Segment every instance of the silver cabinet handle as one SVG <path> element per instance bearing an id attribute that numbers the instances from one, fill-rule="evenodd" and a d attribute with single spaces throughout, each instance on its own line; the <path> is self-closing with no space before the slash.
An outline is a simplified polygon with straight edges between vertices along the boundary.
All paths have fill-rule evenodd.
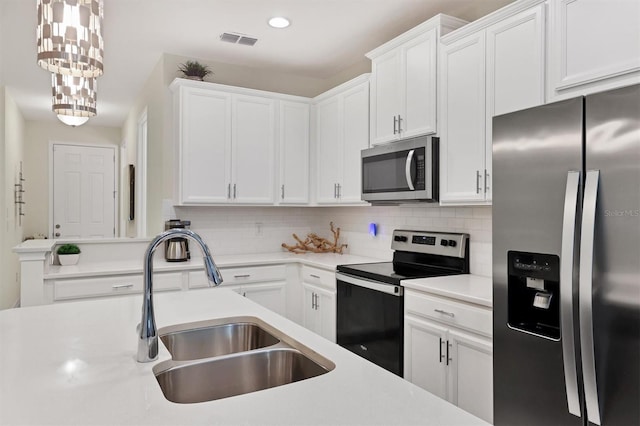
<path id="1" fill-rule="evenodd" d="M 312 301 L 312 306 L 310 307 L 314 310 L 316 309 L 315 300 L 315 293 L 312 293 L 311 297 Z"/>
<path id="2" fill-rule="evenodd" d="M 231 199 L 231 185 L 232 184 L 228 183 L 227 194 L 227 198 L 230 199 Z"/>
<path id="3" fill-rule="evenodd" d="M 593 294 L 593 270 L 595 227 L 595 219 L 597 203 L 597 197 L 599 178 L 599 170 L 589 170 L 586 175 L 584 194 L 581 234 L 579 276 L 579 309 L 581 352 L 584 384 L 585 402 L 588 419 L 591 422 L 600 426 L 601 422 L 596 377 L 594 347 L 592 298 Z"/>
<path id="4" fill-rule="evenodd" d="M 435 312 L 448 316 L 452 318 L 455 317 L 455 314 L 450 312 L 445 311 L 440 309 L 434 309 Z"/>
<path id="5" fill-rule="evenodd" d="M 281 185 L 281 199 L 284 199 L 285 197 L 285 185 L 283 185 L 285 184 Z"/>
<path id="6" fill-rule="evenodd" d="M 338 194 L 337 198 L 341 198 L 341 184 L 338 183 L 337 186 L 338 192 L 337 196 Z"/>
<path id="7" fill-rule="evenodd" d="M 316 310 L 320 309 L 319 308 L 319 295 L 317 294 L 315 294 L 316 301 L 315 304 Z"/>
<path id="8" fill-rule="evenodd" d="M 561 310 L 560 315 L 562 335 L 562 346 L 566 393 L 569 413 L 581 418 L 581 411 L 578 391 L 574 332 L 573 315 L 573 273 L 575 232 L 578 202 L 578 195 L 580 179 L 580 171 L 569 171 L 567 177 L 562 233 L 560 273 L 560 292 Z"/>
<path id="9" fill-rule="evenodd" d="M 446 354 L 446 365 L 448 366 L 452 360 L 452 359 L 450 356 L 450 347 L 452 346 L 450 342 L 449 344 L 449 341 L 447 341 Z"/>
<path id="10" fill-rule="evenodd" d="M 489 192 L 490 186 L 489 188 L 490 175 L 486 169 L 484 171 L 484 183 L 485 193 Z"/>
<path id="11" fill-rule="evenodd" d="M 318 279 L 320 279 L 320 276 L 314 274 L 310 274 L 310 277 Z"/>
<path id="12" fill-rule="evenodd" d="M 439 338 L 439 361 L 441 364 L 443 360 L 443 356 L 442 345 L 443 341 L 442 338 Z"/>
<path id="13" fill-rule="evenodd" d="M 337 183 L 334 183 L 334 199 L 337 198 Z"/>
<path id="14" fill-rule="evenodd" d="M 234 275 L 234 278 L 248 278 L 252 276 L 249 274 L 241 274 L 239 275 Z"/>
<path id="15" fill-rule="evenodd" d="M 415 151 L 414 149 L 410 150 L 407 156 L 405 164 L 405 176 L 408 186 L 411 191 L 415 190 L 415 189 L 411 175 L 411 165 Z"/>
<path id="16" fill-rule="evenodd" d="M 481 190 L 481 183 L 480 185 L 481 174 L 479 170 L 477 170 L 476 173 L 476 193 L 479 194 L 480 194 Z"/>
<path id="17" fill-rule="evenodd" d="M 112 285 L 112 288 L 116 290 L 128 288 L 132 288 L 134 285 L 130 283 L 126 284 L 116 284 Z"/>
<path id="18" fill-rule="evenodd" d="M 237 190 L 235 182 L 233 185 L 233 199 L 236 199 L 237 197 Z"/>
<path id="19" fill-rule="evenodd" d="M 402 126 L 401 124 L 403 120 L 401 117 L 401 115 L 398 115 L 398 134 L 402 133 Z"/>
<path id="20" fill-rule="evenodd" d="M 396 125 L 397 121 L 397 118 L 394 114 L 393 119 L 393 131 L 394 135 L 397 134 L 397 129 L 396 131 L 397 123 Z"/>

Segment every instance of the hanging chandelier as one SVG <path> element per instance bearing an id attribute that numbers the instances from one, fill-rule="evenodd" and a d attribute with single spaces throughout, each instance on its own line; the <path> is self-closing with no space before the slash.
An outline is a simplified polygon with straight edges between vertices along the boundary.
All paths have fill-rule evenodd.
<path id="1" fill-rule="evenodd" d="M 103 74 L 103 41 L 102 32 L 103 0 L 38 0 L 37 5 L 38 24 L 37 29 L 37 63 L 44 69 L 54 73 L 84 77 L 97 77 Z"/>
<path id="2" fill-rule="evenodd" d="M 97 83 L 95 78 L 78 77 L 74 76 L 59 74 L 52 74 L 52 111 L 57 114 L 58 119 L 64 123 L 71 126 L 79 126 L 87 122 L 89 118 L 96 115 Z"/>

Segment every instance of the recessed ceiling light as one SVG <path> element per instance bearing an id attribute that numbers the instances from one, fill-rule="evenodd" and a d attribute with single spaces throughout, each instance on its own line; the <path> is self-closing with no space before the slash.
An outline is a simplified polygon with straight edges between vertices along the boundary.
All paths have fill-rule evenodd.
<path id="1" fill-rule="evenodd" d="M 274 17 L 270 19 L 269 19 L 268 23 L 271 27 L 280 29 L 288 27 L 290 25 L 290 21 L 287 18 L 283 17 Z"/>

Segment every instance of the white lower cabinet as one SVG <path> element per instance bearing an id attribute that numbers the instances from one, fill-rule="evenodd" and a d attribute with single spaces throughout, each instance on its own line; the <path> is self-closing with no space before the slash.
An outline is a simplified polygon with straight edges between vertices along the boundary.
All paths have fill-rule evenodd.
<path id="1" fill-rule="evenodd" d="M 275 265 L 271 266 L 260 266 L 229 268 L 219 268 L 224 281 L 220 286 L 212 288 L 224 288 L 232 290 L 281 315 L 286 316 L 286 288 L 287 282 L 285 265 Z M 207 279 L 202 270 L 189 271 L 189 289 L 204 288 L 209 287 Z"/>
<path id="2" fill-rule="evenodd" d="M 333 342 L 336 342 L 336 302 L 335 273 L 333 272 L 307 266 L 302 266 L 302 273 L 303 301 L 303 326 Z"/>
<path id="3" fill-rule="evenodd" d="M 435 297 L 408 289 L 405 296 L 404 343 L 404 375 L 406 379 L 434 394 L 489 422 L 493 421 L 493 388 L 492 367 L 491 310 L 463 303 Z"/>
<path id="4" fill-rule="evenodd" d="M 52 301 L 61 301 L 75 299 L 86 299 L 107 296 L 114 296 L 130 294 L 141 293 L 144 287 L 142 274 L 125 274 L 123 275 L 118 275 L 94 277 L 85 277 L 50 280 L 45 280 L 45 288 L 52 284 L 53 292 Z M 183 272 L 155 272 L 153 278 L 153 286 L 155 291 L 182 290 L 183 284 Z"/>

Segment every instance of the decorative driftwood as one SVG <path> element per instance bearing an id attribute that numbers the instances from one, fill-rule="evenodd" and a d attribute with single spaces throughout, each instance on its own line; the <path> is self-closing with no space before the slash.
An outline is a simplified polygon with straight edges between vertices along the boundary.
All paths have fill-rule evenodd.
<path id="1" fill-rule="evenodd" d="M 333 235 L 333 242 L 321 237 L 314 233 L 309 233 L 304 241 L 295 234 L 293 234 L 293 238 L 298 242 L 294 245 L 289 245 L 283 242 L 281 246 L 291 252 L 296 253 L 304 253 L 308 252 L 319 253 L 336 253 L 343 254 L 343 249 L 347 247 L 347 244 L 339 244 L 340 228 L 335 228 L 333 222 L 330 222 L 330 228 Z"/>

